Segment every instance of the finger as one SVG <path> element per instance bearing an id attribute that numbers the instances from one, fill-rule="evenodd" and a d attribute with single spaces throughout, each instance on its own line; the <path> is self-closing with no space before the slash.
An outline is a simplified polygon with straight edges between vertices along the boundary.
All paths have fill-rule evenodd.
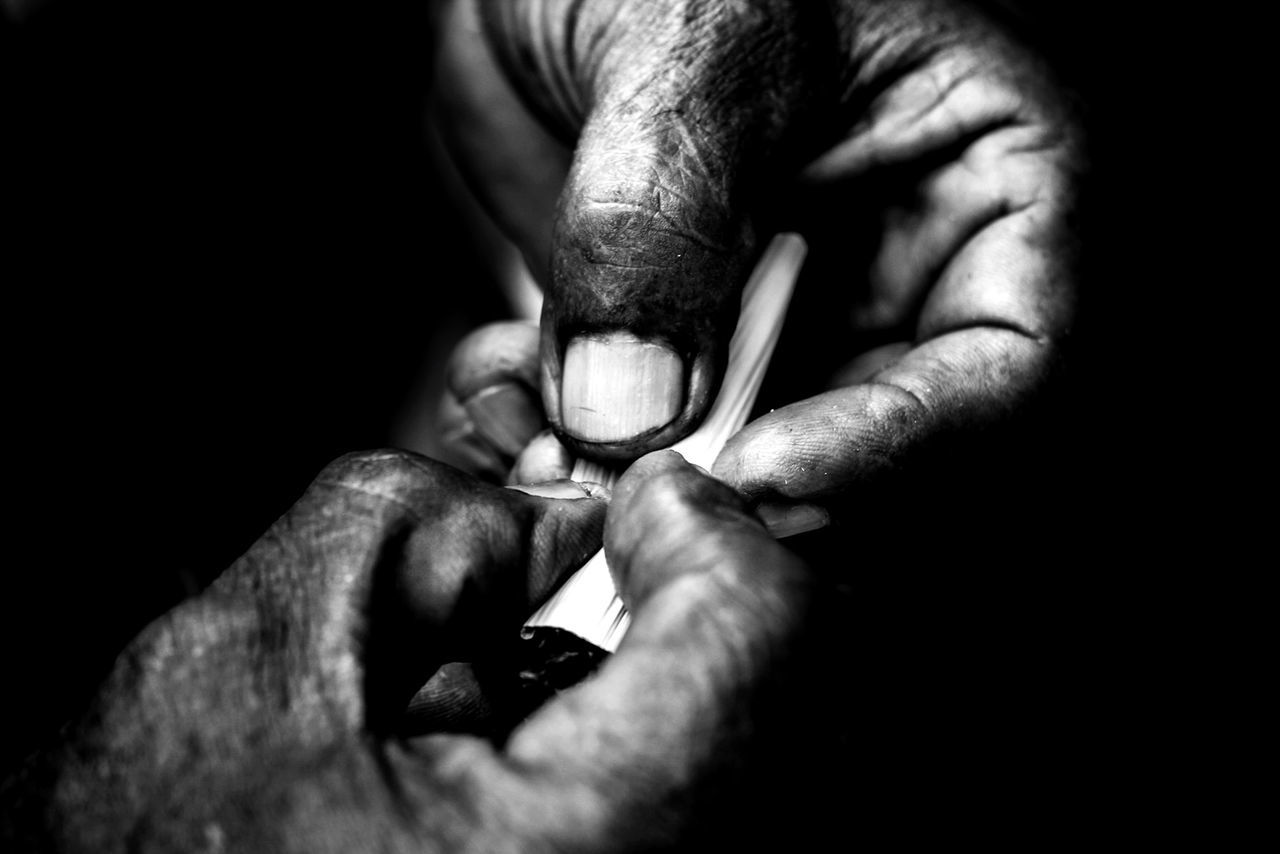
<path id="1" fill-rule="evenodd" d="M 723 566 L 747 565 L 758 556 L 755 549 L 767 547 L 767 554 L 775 554 L 778 549 L 741 497 L 728 487 L 690 465 L 676 452 L 667 451 L 650 454 L 633 464 L 614 487 L 612 511 L 606 529 L 605 543 L 611 571 L 629 610 L 641 609 L 645 598 L 679 576 L 715 571 Z"/>
<path id="2" fill-rule="evenodd" d="M 583 8 L 575 32 L 597 34 L 565 44 L 511 46 L 510 63 L 535 75 L 555 75 L 540 63 L 547 52 L 573 55 L 593 43 L 600 48 L 579 61 L 580 75 L 559 81 L 590 103 L 559 206 L 553 239 L 552 274 L 543 308 L 542 389 L 545 412 L 558 434 L 574 455 L 622 461 L 670 444 L 691 431 L 704 415 L 720 380 L 742 288 L 759 248 L 749 209 L 768 191 L 758 176 L 786 169 L 787 145 L 807 131 L 805 120 L 817 90 L 798 61 L 801 22 L 793 4 L 768 2 L 749 6 L 706 4 L 683 13 L 674 3 L 628 4 Z"/>
<path id="3" fill-rule="evenodd" d="M 966 444 L 975 453 L 981 440 L 1012 421 L 1045 387 L 1058 357 L 1052 344 L 1008 329 L 981 327 L 950 332 L 917 347 L 864 383 L 838 389 L 769 412 L 732 437 L 713 465 L 714 474 L 753 500 L 784 511 L 800 506 L 815 506 L 834 517 L 846 517 L 888 475 L 900 476 L 919 469 L 912 461 L 938 449 L 942 442 Z"/>
<path id="4" fill-rule="evenodd" d="M 597 484 L 575 484 L 573 488 L 583 491 L 588 496 L 569 500 L 536 495 L 528 498 L 534 513 L 533 525 L 528 540 L 527 588 L 526 605 L 518 617 L 522 621 L 529 616 L 567 575 L 581 566 L 601 548 L 606 508 L 609 502 L 609 490 Z"/>
<path id="5" fill-rule="evenodd" d="M 504 322 L 487 325 L 471 333 L 458 344 L 450 358 L 446 375 L 449 391 L 459 402 L 474 436 L 486 443 L 504 459 L 513 460 L 545 425 L 536 389 L 538 350 L 538 333 L 535 325 L 521 322 Z"/>
<path id="6" fill-rule="evenodd" d="M 506 657 L 517 640 L 519 627 L 561 580 L 600 548 L 606 501 L 583 495 L 591 490 L 574 486 L 574 500 L 543 498 L 483 483 L 456 470 L 412 454 L 383 454 L 351 457 L 325 480 L 374 504 L 378 509 L 371 520 L 377 546 L 352 563 L 367 567 L 371 575 L 356 578 L 355 590 L 366 590 L 367 601 L 351 609 L 364 617 L 364 626 L 353 626 L 349 633 L 360 642 L 367 726 L 374 732 L 402 732 L 406 703 L 441 663 L 496 661 Z M 360 519 L 366 515 L 353 508 L 352 515 Z"/>
<path id="7" fill-rule="evenodd" d="M 354 583 L 359 591 L 372 584 L 369 626 L 400 639 L 383 644 L 390 649 L 411 641 L 431 667 L 445 661 L 466 660 L 490 648 L 494 638 L 513 635 L 521 623 L 542 601 L 554 585 L 600 548 L 606 501 L 588 496 L 590 488 L 574 486 L 575 500 L 537 497 L 483 483 L 450 467 L 405 451 L 351 455 L 326 469 L 301 505 L 314 524 L 325 524 L 325 492 L 339 491 L 350 527 L 360 528 L 362 555 L 351 555 L 348 561 L 368 566 L 375 577 Z M 347 562 L 334 560 L 336 572 L 346 571 Z M 416 673 L 418 687 L 430 671 Z"/>
<path id="8" fill-rule="evenodd" d="M 630 804 L 646 804 L 643 823 L 629 826 L 628 843 L 643 848 L 685 828 L 690 820 L 708 821 L 740 799 L 760 750 L 787 732 L 788 745 L 798 747 L 804 735 L 792 728 L 802 709 L 814 709 L 803 639 L 816 603 L 808 571 L 768 535 L 734 492 L 693 469 L 674 453 L 662 452 L 641 459 L 619 482 L 607 533 L 611 558 L 620 567 L 626 595 L 636 608 L 626 640 L 595 676 L 544 705 L 513 733 L 502 759 L 519 768 L 522 786 L 510 792 L 519 803 L 519 826 L 537 836 L 573 833 L 559 815 L 565 789 L 599 795 L 581 801 L 581 825 L 626 815 Z M 476 775 L 493 768 L 474 764 Z"/>
<path id="9" fill-rule="evenodd" d="M 508 479 L 510 484 L 531 483 L 568 478 L 572 472 L 574 460 L 552 431 L 546 430 L 534 437 L 517 458 Z"/>
<path id="10" fill-rule="evenodd" d="M 458 662 L 443 665 L 410 700 L 400 723 L 402 733 L 461 732 L 487 735 L 496 721 L 501 700 L 492 698 L 470 664 Z"/>

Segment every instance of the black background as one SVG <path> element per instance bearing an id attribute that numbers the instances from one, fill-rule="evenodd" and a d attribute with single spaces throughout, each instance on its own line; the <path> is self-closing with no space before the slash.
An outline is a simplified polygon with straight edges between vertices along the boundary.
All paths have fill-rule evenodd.
<path id="1" fill-rule="evenodd" d="M 46 734 L 90 692 L 118 650 L 143 624 L 231 562 L 293 501 L 320 467 L 340 453 L 394 442 L 407 400 L 437 379 L 441 339 L 501 313 L 501 304 L 475 257 L 476 245 L 444 200 L 423 143 L 424 98 L 429 78 L 429 3 L 290 2 L 252 4 L 54 1 L 0 31 L 0 217 L 0 290 L 5 296 L 8 554 L 4 560 L 3 704 L 11 717 L 0 761 L 7 763 Z M 1071 423 L 1061 426 L 1063 495 L 1082 497 L 1086 510 L 1050 520 L 1068 533 L 1058 551 L 1035 560 L 1112 560 L 1118 574 L 1105 583 L 1096 562 L 1080 569 L 1102 596 L 1126 602 L 1142 584 L 1150 556 L 1130 514 L 1147 497 L 1147 447 L 1163 428 L 1143 389 L 1154 301 L 1167 295 L 1165 212 L 1150 205 L 1149 151 L 1166 139 L 1164 44 L 1149 22 L 1118 20 L 1096 4 L 1054 2 L 1033 12 L 1046 44 L 1077 82 L 1090 108 L 1098 155 L 1094 176 L 1100 215 Z"/>
<path id="2" fill-rule="evenodd" d="M 234 560 L 298 496 L 324 464 L 345 452 L 389 445 L 414 393 L 439 379 L 440 337 L 495 317 L 503 306 L 458 218 L 447 210 L 423 145 L 424 99 L 429 73 L 428 4 L 82 2 L 53 0 L 19 24 L 6 22 L 0 49 L 0 135 L 3 139 L 0 251 L 6 329 L 10 536 L 17 546 L 5 564 L 3 661 L 8 726 L 4 760 L 24 749 L 89 691 L 120 648 L 143 624 Z"/>

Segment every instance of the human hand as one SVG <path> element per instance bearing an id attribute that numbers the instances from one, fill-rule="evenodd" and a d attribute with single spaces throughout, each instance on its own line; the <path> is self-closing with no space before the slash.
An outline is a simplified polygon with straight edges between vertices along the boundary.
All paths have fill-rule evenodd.
<path id="1" fill-rule="evenodd" d="M 437 94 L 438 127 L 469 186 L 519 248 L 545 291 L 541 328 L 486 330 L 460 347 L 451 371 L 460 419 L 511 473 L 564 474 L 571 455 L 621 462 L 676 440 L 695 428 L 715 394 L 744 279 L 770 233 L 795 230 L 810 249 L 797 297 L 810 305 L 793 323 L 819 318 L 827 326 L 800 329 L 806 352 L 787 363 L 786 394 L 728 442 L 712 470 L 773 515 L 799 512 L 816 525 L 845 513 L 859 486 L 901 469 L 942 440 L 965 442 L 1016 419 L 1053 386 L 1075 317 L 1079 271 L 1078 198 L 1084 161 L 1082 136 L 1068 92 L 1007 19 L 975 4 L 840 2 L 673 3 L 630 0 L 486 4 L 456 0 L 442 18 Z M 512 379 L 510 402 L 467 422 L 471 400 Z"/>
<path id="2" fill-rule="evenodd" d="M 350 456 L 327 468 L 290 512 L 205 592 L 154 623 L 123 653 L 91 712 L 29 774 L 4 788 L 0 838 L 25 850 L 616 850 L 688 841 L 691 835 L 752 824 L 727 818 L 749 798 L 751 760 L 782 734 L 795 746 L 795 714 L 813 717 L 806 640 L 815 604 L 808 570 L 767 536 L 734 493 L 666 452 L 642 460 L 618 483 L 603 538 L 635 622 L 626 642 L 592 679 L 548 702 L 499 746 L 472 736 L 436 734 L 406 739 L 396 725 L 408 697 L 442 661 L 473 660 L 514 630 L 549 585 L 599 547 L 606 503 L 569 484 L 558 487 L 578 500 L 550 499 L 492 487 L 424 458 L 390 452 Z"/>

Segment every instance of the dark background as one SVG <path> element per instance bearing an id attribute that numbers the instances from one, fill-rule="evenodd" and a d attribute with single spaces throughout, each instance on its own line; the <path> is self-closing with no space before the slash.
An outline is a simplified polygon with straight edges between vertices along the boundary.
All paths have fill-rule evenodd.
<path id="1" fill-rule="evenodd" d="M 445 199 L 424 145 L 424 100 L 429 78 L 429 3 L 295 1 L 251 4 L 49 0 L 23 16 L 8 14 L 0 34 L 0 285 L 5 296 L 9 521 L 0 646 L 7 725 L 0 762 L 6 764 L 49 732 L 91 691 L 119 649 L 140 627 L 230 563 L 296 498 L 323 464 L 347 451 L 403 442 L 409 401 L 438 380 L 443 341 L 504 311 L 468 231 Z M 1147 491 L 1146 447 L 1160 427 L 1142 390 L 1153 301 L 1166 298 L 1164 211 L 1150 208 L 1148 150 L 1166 135 L 1160 97 L 1164 46 L 1147 22 L 1119 21 L 1096 4 L 1037 4 L 1032 21 L 1083 93 L 1094 126 L 1099 222 L 1070 421 L 1059 428 L 1061 494 L 1082 497 L 1085 510 L 1049 521 L 1067 532 L 1060 550 L 1038 560 L 1101 559 L 1119 568 L 1101 596 L 1131 599 L 1150 558 L 1129 514 Z M 1082 570 L 1091 585 L 1102 576 L 1094 563 Z"/>
<path id="2" fill-rule="evenodd" d="M 6 296 L 9 533 L 19 547 L 4 563 L 3 705 L 12 717 L 0 761 L 25 748 L 91 689 L 119 649 L 141 626 L 230 563 L 294 501 L 321 467 L 344 452 L 401 443 L 408 402 L 438 380 L 443 338 L 497 316 L 504 306 L 476 259 L 471 237 L 445 204 L 424 147 L 424 97 L 429 75 L 428 3 L 275 2 L 252 4 L 48 0 L 20 21 L 6 19 L 0 40 L 0 283 Z"/>

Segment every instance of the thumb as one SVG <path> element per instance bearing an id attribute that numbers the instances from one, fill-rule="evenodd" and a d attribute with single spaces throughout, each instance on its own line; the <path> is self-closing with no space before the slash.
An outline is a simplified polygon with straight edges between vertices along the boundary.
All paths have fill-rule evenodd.
<path id="1" fill-rule="evenodd" d="M 801 40 L 793 4 L 699 4 L 678 14 L 663 4 L 626 4 L 608 23 L 596 23 L 604 35 L 590 42 L 597 55 L 578 58 L 589 107 L 557 211 L 552 250 L 552 275 L 544 300 L 541 347 L 543 399 L 549 420 L 568 449 L 579 456 L 623 462 L 672 443 L 696 428 L 718 389 L 743 285 L 755 261 L 759 243 L 752 214 L 770 188 L 768 176 L 784 174 L 787 147 L 814 97 L 798 59 Z"/>
<path id="2" fill-rule="evenodd" d="M 774 594 L 769 585 L 781 582 L 787 573 L 796 573 L 800 562 L 772 538 L 738 493 L 689 464 L 673 450 L 649 454 L 630 467 L 614 488 L 612 506 L 605 526 L 605 546 L 612 572 L 629 609 L 638 612 L 655 592 L 683 576 L 712 575 L 747 585 L 766 598 Z"/>

